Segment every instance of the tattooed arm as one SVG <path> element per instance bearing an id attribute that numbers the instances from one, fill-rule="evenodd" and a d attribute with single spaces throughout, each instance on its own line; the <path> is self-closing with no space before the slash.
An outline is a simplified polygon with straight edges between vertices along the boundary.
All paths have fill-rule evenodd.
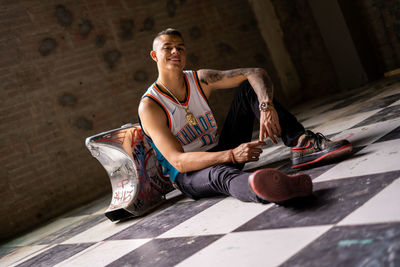
<path id="1" fill-rule="evenodd" d="M 217 89 L 233 88 L 238 86 L 247 79 L 254 90 L 257 96 L 259 102 L 272 102 L 273 98 L 273 85 L 270 78 L 265 70 L 260 68 L 241 68 L 243 69 L 238 69 L 223 71 L 204 69 L 197 72 L 203 89 L 207 97 L 209 98 L 212 92 Z M 260 113 L 260 133 L 259 137 L 260 141 L 269 136 L 273 142 L 277 143 L 274 136 L 280 136 L 281 130 L 278 117 L 276 110 L 273 107 L 268 110 Z"/>
<path id="2" fill-rule="evenodd" d="M 205 93 L 210 95 L 213 90 L 219 89 L 223 89 L 236 87 L 242 82 L 247 79 L 250 83 L 254 89 L 260 101 L 264 101 L 266 99 L 273 99 L 273 85 L 267 73 L 264 69 L 258 68 L 242 68 L 231 70 L 223 71 L 204 69 L 198 71 L 199 78 Z"/>

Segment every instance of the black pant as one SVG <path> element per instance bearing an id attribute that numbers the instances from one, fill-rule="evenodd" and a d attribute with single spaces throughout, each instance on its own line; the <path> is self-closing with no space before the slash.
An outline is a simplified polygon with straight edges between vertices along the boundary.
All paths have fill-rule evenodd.
<path id="1" fill-rule="evenodd" d="M 194 199 L 219 195 L 229 195 L 246 202 L 263 202 L 250 188 L 248 182 L 248 178 L 250 174 L 242 171 L 244 164 L 233 166 L 229 164 L 216 165 L 197 171 L 183 173 L 179 173 L 176 179 L 176 183 L 182 192 L 187 196 Z M 228 150 L 236 147 L 243 143 L 251 141 L 254 119 L 260 119 L 259 102 L 257 96 L 248 81 L 244 81 L 239 87 L 234 98 L 222 130 L 218 145 L 210 151 L 217 151 Z M 294 141 L 306 131 L 293 115 L 283 108 L 277 101 L 273 100 L 273 103 L 278 114 L 281 131 L 281 138 L 286 146 L 293 146 Z"/>

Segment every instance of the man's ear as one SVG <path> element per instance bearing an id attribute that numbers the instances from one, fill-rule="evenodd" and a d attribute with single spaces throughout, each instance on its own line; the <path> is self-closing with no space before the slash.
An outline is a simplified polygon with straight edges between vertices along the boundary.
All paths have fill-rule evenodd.
<path id="1" fill-rule="evenodd" d="M 150 53 L 151 58 L 156 62 L 158 61 L 157 58 L 156 51 L 154 50 L 153 49 Z"/>

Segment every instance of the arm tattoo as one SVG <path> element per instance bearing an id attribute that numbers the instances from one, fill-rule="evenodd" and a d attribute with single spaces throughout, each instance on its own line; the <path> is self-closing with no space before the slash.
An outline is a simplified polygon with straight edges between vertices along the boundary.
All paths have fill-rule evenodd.
<path id="1" fill-rule="evenodd" d="M 245 76 L 249 76 L 247 75 L 253 74 L 257 72 L 257 70 L 253 68 L 242 68 L 240 69 L 236 69 L 228 71 L 225 72 L 225 76 L 229 78 L 230 78 L 242 75 Z"/>
<path id="2" fill-rule="evenodd" d="M 205 71 L 201 78 L 200 76 L 200 81 L 208 85 L 210 83 L 214 83 L 219 81 L 226 77 L 226 78 L 230 78 L 242 75 L 245 76 L 255 73 L 257 71 L 254 69 L 248 69 L 242 68 L 244 69 L 237 69 L 226 71 L 217 71 L 209 70 Z"/>
<path id="3" fill-rule="evenodd" d="M 219 73 L 221 72 L 215 71 L 206 71 L 202 77 L 200 77 L 200 81 L 208 85 L 209 83 L 213 83 L 221 80 L 224 77 Z"/>
<path id="4" fill-rule="evenodd" d="M 271 101 L 273 98 L 273 91 L 274 87 L 272 82 L 269 76 L 266 71 L 263 70 L 258 72 L 258 75 L 255 75 L 248 79 L 254 90 L 259 98 L 260 101 L 264 100 L 266 93 L 266 95 Z"/>
<path id="5" fill-rule="evenodd" d="M 225 78 L 233 78 L 239 76 L 246 76 L 254 89 L 259 98 L 264 98 L 266 94 L 272 101 L 273 95 L 273 84 L 270 78 L 265 70 L 258 68 L 239 68 L 241 69 L 236 69 L 225 71 L 205 70 L 203 74 L 199 77 L 201 82 L 207 85 L 223 80 Z M 251 77 L 249 80 L 249 76 Z"/>

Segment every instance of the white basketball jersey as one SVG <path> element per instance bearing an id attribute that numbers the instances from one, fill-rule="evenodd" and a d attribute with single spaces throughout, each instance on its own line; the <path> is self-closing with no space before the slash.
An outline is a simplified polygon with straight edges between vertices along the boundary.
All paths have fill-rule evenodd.
<path id="1" fill-rule="evenodd" d="M 187 92 L 187 96 L 184 102 L 181 102 L 181 105 L 172 97 L 160 90 L 159 86 L 155 83 L 149 87 L 143 97 L 148 97 L 154 100 L 163 109 L 167 116 L 169 128 L 182 145 L 185 152 L 206 151 L 217 145 L 218 141 L 217 130 L 217 125 L 212 112 L 208 104 L 207 99 L 200 85 L 196 72 L 192 71 L 183 71 Z M 186 119 L 186 110 L 181 106 L 190 108 L 189 109 L 193 114 L 196 119 L 197 123 L 196 125 L 189 124 Z"/>

